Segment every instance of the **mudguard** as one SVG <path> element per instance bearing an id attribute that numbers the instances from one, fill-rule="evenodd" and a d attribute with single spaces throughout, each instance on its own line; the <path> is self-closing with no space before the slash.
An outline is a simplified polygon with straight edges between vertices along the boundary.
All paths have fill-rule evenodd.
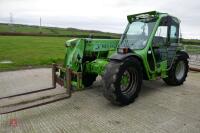
<path id="1" fill-rule="evenodd" d="M 121 53 L 116 53 L 114 54 L 110 57 L 108 58 L 111 60 L 123 61 L 125 59 L 129 57 L 134 56 L 134 54 L 132 53 L 123 54 Z"/>
<path id="2" fill-rule="evenodd" d="M 178 51 L 177 54 L 177 56 L 184 55 L 188 60 L 189 56 L 188 53 L 184 51 Z"/>

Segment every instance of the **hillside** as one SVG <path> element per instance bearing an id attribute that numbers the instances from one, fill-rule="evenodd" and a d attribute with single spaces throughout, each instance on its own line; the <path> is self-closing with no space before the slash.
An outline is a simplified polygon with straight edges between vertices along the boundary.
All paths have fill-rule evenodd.
<path id="1" fill-rule="evenodd" d="M 119 34 L 112 33 L 106 32 L 97 31 L 93 30 L 84 30 L 72 28 L 67 28 L 49 27 L 42 26 L 40 30 L 40 28 L 39 26 L 27 25 L 17 24 L 11 25 L 3 23 L 0 23 L 0 34 L 15 34 L 15 35 L 19 33 L 21 35 L 25 34 L 30 35 L 28 34 L 42 35 L 46 35 L 67 36 L 71 36 L 69 35 L 76 36 L 81 36 L 81 35 L 85 36 L 89 36 L 91 34 L 95 36 L 106 36 L 110 37 L 119 38 Z"/>

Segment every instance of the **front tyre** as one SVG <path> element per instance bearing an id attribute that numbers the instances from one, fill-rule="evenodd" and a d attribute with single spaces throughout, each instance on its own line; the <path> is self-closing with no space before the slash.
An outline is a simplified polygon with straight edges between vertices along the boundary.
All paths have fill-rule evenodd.
<path id="1" fill-rule="evenodd" d="M 168 85 L 172 85 L 175 86 L 183 84 L 183 83 L 186 79 L 188 71 L 189 66 L 188 65 L 188 61 L 186 56 L 185 55 L 182 55 L 178 56 L 171 68 L 168 73 L 168 77 L 163 79 Z"/>
<path id="2" fill-rule="evenodd" d="M 104 87 L 104 94 L 105 98 L 112 102 L 111 103 L 119 105 L 127 105 L 133 102 L 138 95 L 140 91 L 143 77 L 142 74 L 142 67 L 140 63 L 137 59 L 133 58 L 129 58 L 122 62 L 118 62 L 112 61 L 107 65 L 104 76 L 103 75 Z"/>

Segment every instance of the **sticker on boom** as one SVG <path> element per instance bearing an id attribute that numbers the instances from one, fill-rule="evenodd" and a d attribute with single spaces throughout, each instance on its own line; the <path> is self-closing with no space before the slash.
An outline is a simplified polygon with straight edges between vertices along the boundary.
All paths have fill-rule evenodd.
<path id="1" fill-rule="evenodd" d="M 114 49 L 118 46 L 115 44 L 95 44 L 94 48 L 92 49 L 95 51 L 107 51 L 113 49 Z"/>

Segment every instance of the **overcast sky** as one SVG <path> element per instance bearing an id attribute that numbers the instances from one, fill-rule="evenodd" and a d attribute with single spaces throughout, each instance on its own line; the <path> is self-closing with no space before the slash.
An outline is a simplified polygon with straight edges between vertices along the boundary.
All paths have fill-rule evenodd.
<path id="1" fill-rule="evenodd" d="M 39 18 L 42 17 L 42 24 L 46 26 L 67 27 L 72 27 L 76 28 L 94 30 L 98 30 L 110 32 L 122 33 L 127 23 L 126 16 L 131 14 L 138 13 L 146 11 L 156 10 L 162 12 L 166 12 L 170 14 L 178 17 L 181 21 L 181 30 L 184 38 L 196 38 L 200 39 L 200 0 L 0 0 L 0 22 L 9 22 L 9 14 L 12 13 L 13 17 L 14 23 L 39 25 Z"/>

